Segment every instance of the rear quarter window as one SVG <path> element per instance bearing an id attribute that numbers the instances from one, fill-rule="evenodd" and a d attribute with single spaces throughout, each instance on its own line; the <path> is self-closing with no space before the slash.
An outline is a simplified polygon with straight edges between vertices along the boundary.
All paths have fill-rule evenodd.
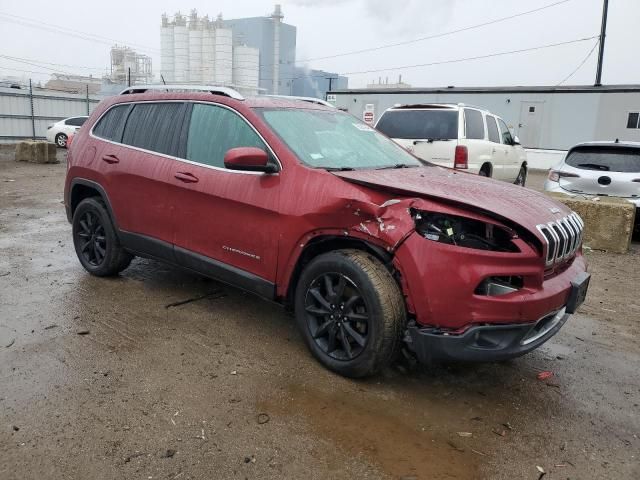
<path id="1" fill-rule="evenodd" d="M 98 137 L 108 140 L 119 142 L 121 138 L 123 125 L 128 111 L 130 107 L 129 105 L 118 105 L 107 111 L 107 113 L 100 118 L 93 130 L 93 134 Z"/>
<path id="2" fill-rule="evenodd" d="M 376 129 L 391 138 L 420 140 L 437 139 L 449 140 L 458 138 L 458 113 L 456 110 L 435 109 L 431 110 L 393 110 L 385 112 L 378 123 Z"/>
<path id="3" fill-rule="evenodd" d="M 613 148 L 601 147 L 599 148 L 581 148 L 571 151 L 566 158 L 565 163 L 570 166 L 581 169 L 608 172 L 631 173 L 640 173 L 640 149 L 626 148 Z"/>

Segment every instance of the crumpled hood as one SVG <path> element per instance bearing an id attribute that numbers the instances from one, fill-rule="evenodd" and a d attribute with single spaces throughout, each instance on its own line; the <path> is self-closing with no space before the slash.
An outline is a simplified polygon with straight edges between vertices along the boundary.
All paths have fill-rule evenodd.
<path id="1" fill-rule="evenodd" d="M 377 170 L 362 170 L 339 172 L 332 172 L 345 180 L 372 188 L 391 191 L 404 195 L 414 195 L 470 207 L 481 210 L 490 215 L 502 217 L 525 228 L 542 240 L 542 236 L 535 226 L 565 217 L 572 212 L 569 208 L 543 194 L 529 189 L 499 181 L 440 167 L 418 167 L 412 168 Z"/>

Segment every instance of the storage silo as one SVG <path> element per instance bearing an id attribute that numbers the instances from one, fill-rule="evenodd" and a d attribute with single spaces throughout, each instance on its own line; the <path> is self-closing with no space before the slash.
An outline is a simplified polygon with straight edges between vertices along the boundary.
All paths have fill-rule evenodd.
<path id="1" fill-rule="evenodd" d="M 215 38 L 213 26 L 209 20 L 208 16 L 205 16 L 202 21 L 202 84 L 215 84 Z"/>
<path id="2" fill-rule="evenodd" d="M 174 25 L 169 23 L 167 15 L 163 13 L 162 17 L 161 32 L 161 72 L 162 76 L 166 82 L 174 82 Z"/>
<path id="3" fill-rule="evenodd" d="M 245 45 L 238 45 L 233 47 L 233 84 L 247 93 L 255 95 L 258 93 L 259 73 L 259 50 Z"/>
<path id="4" fill-rule="evenodd" d="M 202 47 L 203 49 L 202 39 L 203 33 L 201 23 L 197 15 L 197 10 L 192 10 L 190 18 L 188 31 L 189 37 L 189 55 L 188 59 L 189 65 L 189 75 L 188 82 L 198 84 L 202 83 Z"/>
<path id="5" fill-rule="evenodd" d="M 232 83 L 233 49 L 232 30 L 224 28 L 221 16 L 219 16 L 215 26 L 214 34 L 215 38 L 215 83 L 219 85 L 227 85 Z"/>
<path id="6" fill-rule="evenodd" d="M 178 12 L 175 17 L 174 36 L 174 82 L 179 83 L 184 83 L 188 81 L 189 57 L 189 33 L 186 24 L 186 19 Z"/>

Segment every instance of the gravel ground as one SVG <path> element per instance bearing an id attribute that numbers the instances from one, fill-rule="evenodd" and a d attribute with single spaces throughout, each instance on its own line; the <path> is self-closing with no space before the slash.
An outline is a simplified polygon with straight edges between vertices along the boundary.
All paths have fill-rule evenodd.
<path id="1" fill-rule="evenodd" d="M 6 147 L 0 151 L 0 479 L 82 478 L 101 479 L 360 478 L 383 479 L 539 479 L 543 468 L 547 479 L 640 479 L 640 351 L 638 338 L 640 250 L 637 244 L 628 256 L 593 252 L 587 254 L 594 281 L 587 303 L 543 349 L 506 363 L 425 368 L 408 373 L 393 367 L 377 378 L 354 382 L 327 372 L 310 357 L 291 319 L 280 307 L 236 290 L 149 260 L 137 260 L 117 279 L 97 279 L 85 273 L 76 259 L 61 201 L 65 168 L 63 151 L 58 165 L 17 164 Z M 540 188 L 543 174 L 532 174 L 529 185 Z M 535 376 L 548 369 L 555 375 L 543 382 Z M 202 299 L 171 308 L 167 305 L 192 298 Z"/>

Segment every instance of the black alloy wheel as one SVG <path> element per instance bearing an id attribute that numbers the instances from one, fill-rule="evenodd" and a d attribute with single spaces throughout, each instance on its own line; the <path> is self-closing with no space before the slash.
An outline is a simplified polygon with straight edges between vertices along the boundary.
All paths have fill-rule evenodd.
<path id="1" fill-rule="evenodd" d="M 80 252 L 87 263 L 94 267 L 98 267 L 104 262 L 107 248 L 105 230 L 98 215 L 91 211 L 86 211 L 79 221 L 80 228 L 77 234 L 80 240 Z"/>
<path id="2" fill-rule="evenodd" d="M 308 288 L 305 298 L 305 309 L 308 329 L 317 346 L 327 355 L 336 360 L 352 360 L 359 356 L 367 345 L 369 329 L 369 315 L 363 296 L 354 282 L 341 273 L 330 272 L 317 277 Z"/>

